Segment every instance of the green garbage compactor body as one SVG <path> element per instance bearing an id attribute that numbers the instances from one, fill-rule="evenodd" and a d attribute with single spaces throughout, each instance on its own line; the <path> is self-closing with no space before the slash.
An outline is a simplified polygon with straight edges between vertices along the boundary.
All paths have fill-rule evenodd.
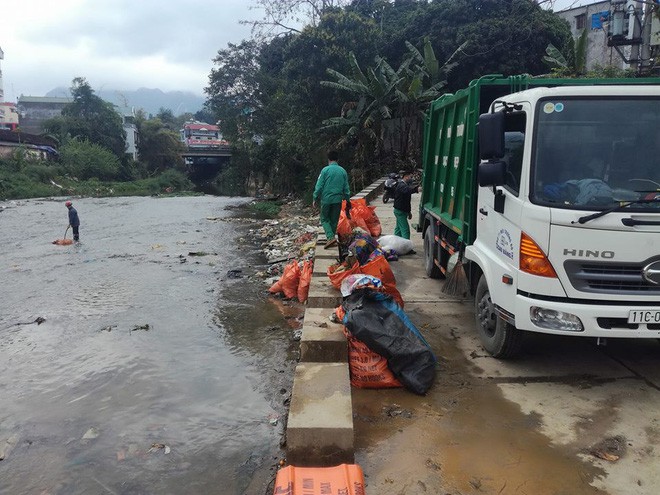
<path id="1" fill-rule="evenodd" d="M 488 75 L 472 81 L 467 87 L 452 94 L 446 94 L 432 102 L 425 118 L 422 161 L 423 167 L 422 189 L 417 229 L 423 236 L 429 227 L 433 228 L 431 238 L 434 242 L 432 246 L 425 244 L 425 249 L 432 249 L 434 262 L 442 273 L 446 273 L 448 258 L 474 242 L 476 235 L 477 195 L 478 191 L 477 174 L 480 161 L 478 146 L 478 124 L 480 114 L 488 112 L 491 104 L 499 98 L 528 89 L 540 87 L 605 85 L 625 85 L 658 84 L 658 79 L 625 78 L 621 79 L 581 79 L 537 78 L 527 75 L 521 75 L 505 77 L 501 75 Z"/>

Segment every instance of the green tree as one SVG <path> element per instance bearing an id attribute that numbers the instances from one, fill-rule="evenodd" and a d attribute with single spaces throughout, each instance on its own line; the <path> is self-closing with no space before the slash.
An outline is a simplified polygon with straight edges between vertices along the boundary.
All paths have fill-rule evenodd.
<path id="1" fill-rule="evenodd" d="M 158 118 L 147 120 L 138 117 L 137 122 L 140 137 L 138 145 L 138 154 L 141 162 L 146 164 L 148 173 L 152 174 L 159 173 L 171 168 L 182 170 L 184 169 L 184 163 L 181 154 L 184 150 L 183 144 L 180 140 L 178 133 L 166 127 L 164 123 Z"/>
<path id="2" fill-rule="evenodd" d="M 119 173 L 121 164 L 119 160 L 111 151 L 104 147 L 86 140 L 72 139 L 69 142 L 60 148 L 60 160 L 63 171 L 68 174 L 79 179 L 88 179 L 95 178 L 101 180 L 108 180 L 115 179 Z"/>
<path id="3" fill-rule="evenodd" d="M 572 38 L 566 49 L 569 57 L 565 57 L 560 50 L 550 42 L 546 48 L 547 55 L 543 57 L 543 61 L 550 66 L 553 73 L 559 76 L 579 76 L 584 74 L 586 70 L 586 56 L 588 31 L 585 28 L 574 44 Z"/>
<path id="4" fill-rule="evenodd" d="M 125 153 L 125 135 L 121 118 L 112 105 L 94 94 L 93 90 L 84 78 L 78 77 L 73 80 L 71 89 L 72 103 L 65 106 L 62 112 L 62 122 L 63 128 L 59 129 L 60 135 L 66 128 L 66 133 L 72 137 L 87 139 L 91 142 L 107 148 L 119 158 L 123 158 Z"/>

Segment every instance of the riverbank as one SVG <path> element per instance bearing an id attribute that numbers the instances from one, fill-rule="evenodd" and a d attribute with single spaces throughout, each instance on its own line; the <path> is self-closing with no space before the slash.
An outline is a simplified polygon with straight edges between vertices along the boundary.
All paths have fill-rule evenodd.
<path id="1" fill-rule="evenodd" d="M 197 195 L 194 184 L 181 172 L 174 170 L 169 170 L 157 176 L 129 181 L 102 181 L 94 179 L 82 180 L 73 177 L 53 175 L 51 165 L 33 164 L 26 165 L 20 170 L 9 170 L 0 160 L 0 200 L 30 199 L 48 197 L 106 197 L 168 195 Z"/>

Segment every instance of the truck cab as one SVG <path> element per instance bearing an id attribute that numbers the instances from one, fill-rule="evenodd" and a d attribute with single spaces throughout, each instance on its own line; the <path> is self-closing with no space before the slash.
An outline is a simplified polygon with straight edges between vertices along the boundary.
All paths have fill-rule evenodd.
<path id="1" fill-rule="evenodd" d="M 443 189 L 455 187 L 451 202 L 429 200 L 434 191 L 424 191 L 420 213 L 420 224 L 424 230 L 427 273 L 440 276 L 452 254 L 464 258 L 475 301 L 475 321 L 483 346 L 496 357 L 511 357 L 519 351 L 525 332 L 604 338 L 660 338 L 660 84 L 574 84 L 566 83 L 555 86 L 541 86 L 503 95 L 480 105 L 488 110 L 471 123 L 467 111 L 462 125 L 473 128 L 472 142 L 464 127 L 465 141 L 446 148 L 436 142 L 435 149 L 457 150 L 456 156 L 438 156 L 438 163 L 454 164 L 454 169 L 443 176 L 425 163 L 424 187 L 434 187 L 427 174 L 434 175 Z M 453 133 L 445 127 L 438 135 L 446 137 Z M 452 183 L 452 174 L 466 184 Z M 466 152 L 473 145 L 474 157 Z"/>

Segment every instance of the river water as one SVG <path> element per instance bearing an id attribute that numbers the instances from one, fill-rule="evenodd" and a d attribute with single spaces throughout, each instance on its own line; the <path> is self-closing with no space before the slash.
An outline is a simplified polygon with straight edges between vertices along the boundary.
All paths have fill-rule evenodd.
<path id="1" fill-rule="evenodd" d="M 245 228 L 238 222 L 224 221 L 244 199 L 203 197 L 82 199 L 73 202 L 81 217 L 80 245 L 56 246 L 50 242 L 64 236 L 68 215 L 62 201 L 36 200 L 0 203 L 0 444 L 8 438 L 16 444 L 0 465 L 0 494 L 265 494 L 278 460 L 286 398 L 290 392 L 295 343 L 281 311 L 251 280 L 226 276 L 229 269 L 240 269 L 248 276 L 259 261 L 259 253 L 239 240 Z M 40 316 L 46 320 L 41 324 L 31 323 Z"/>

